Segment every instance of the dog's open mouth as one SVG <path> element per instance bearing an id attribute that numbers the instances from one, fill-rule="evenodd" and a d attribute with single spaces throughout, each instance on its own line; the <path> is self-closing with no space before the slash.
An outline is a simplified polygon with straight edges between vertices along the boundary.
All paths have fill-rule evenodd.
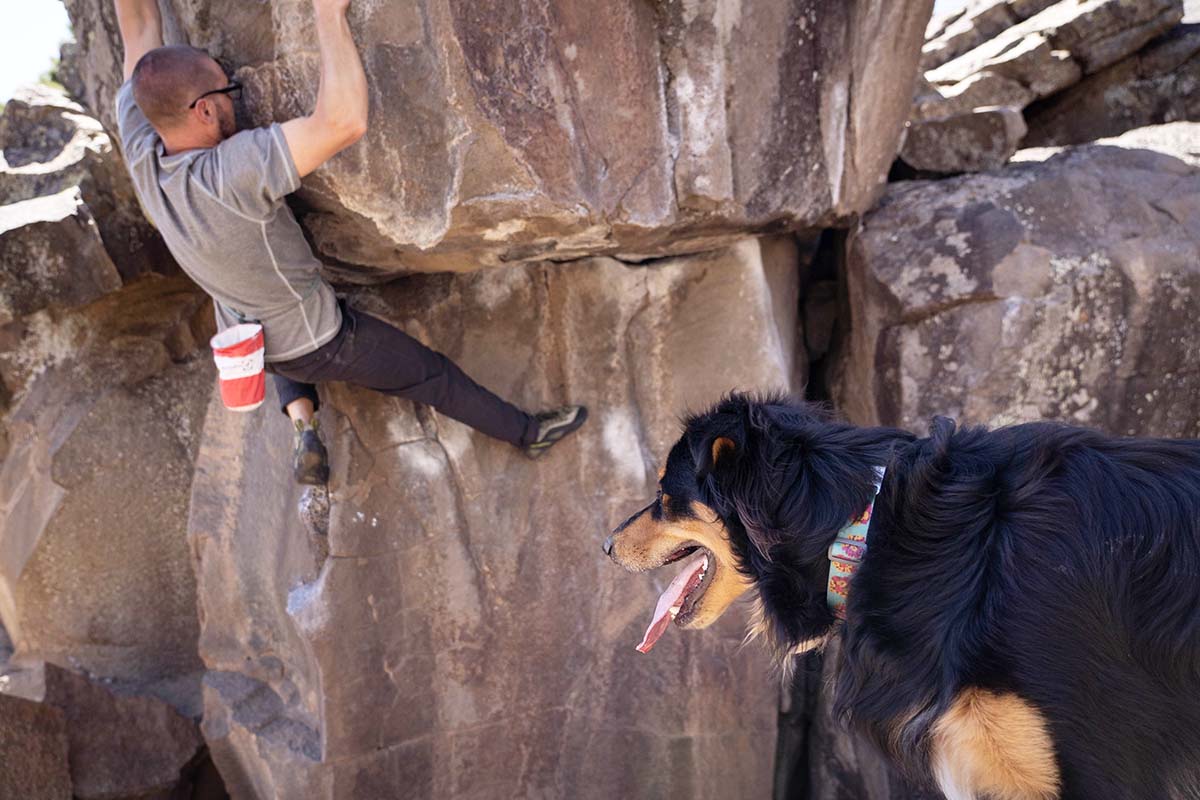
<path id="1" fill-rule="evenodd" d="M 682 570 L 659 597 L 652 620 L 645 633 L 642 641 L 636 648 L 639 652 L 647 653 L 664 633 L 673 619 L 679 626 L 685 626 L 694 613 L 696 605 L 706 589 L 714 572 L 715 563 L 711 553 L 705 548 L 697 546 L 687 546 L 668 557 L 664 564 L 671 563 L 685 559 Z"/>

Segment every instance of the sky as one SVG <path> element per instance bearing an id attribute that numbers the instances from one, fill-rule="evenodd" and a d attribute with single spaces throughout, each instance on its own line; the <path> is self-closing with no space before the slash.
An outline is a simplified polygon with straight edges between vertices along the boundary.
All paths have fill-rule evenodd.
<path id="1" fill-rule="evenodd" d="M 71 38 L 67 16 L 61 0 L 0 0 L 0 19 L 11 20 L 19 18 L 22 24 L 7 24 L 0 26 L 0 102 L 8 101 L 17 87 L 33 82 L 51 66 L 52 59 L 57 57 L 60 43 Z M 935 12 L 940 13 L 961 7 L 967 0 L 935 0 Z"/>
<path id="2" fill-rule="evenodd" d="M 72 38 L 65 8 L 60 0 L 0 0 L 0 18 L 6 21 L 0 27 L 0 102 L 8 101 L 17 87 L 34 82 L 50 68 L 62 42 Z"/>

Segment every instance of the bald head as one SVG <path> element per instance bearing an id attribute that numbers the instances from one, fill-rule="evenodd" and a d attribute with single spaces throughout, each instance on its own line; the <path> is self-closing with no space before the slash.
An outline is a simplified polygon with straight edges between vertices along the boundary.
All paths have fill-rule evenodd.
<path id="1" fill-rule="evenodd" d="M 161 132 L 175 129 L 187 123 L 190 105 L 200 94 L 225 86 L 226 78 L 219 65 L 203 50 L 184 45 L 171 45 L 150 50 L 138 61 L 132 76 L 132 91 L 137 105 L 157 130 Z"/>

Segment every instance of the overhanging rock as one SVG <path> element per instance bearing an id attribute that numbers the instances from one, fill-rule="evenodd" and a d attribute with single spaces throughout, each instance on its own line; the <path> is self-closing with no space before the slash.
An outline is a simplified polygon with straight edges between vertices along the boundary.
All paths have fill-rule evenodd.
<path id="1" fill-rule="evenodd" d="M 275 410 L 240 416 L 211 405 L 194 483 L 190 525 L 202 611 L 201 652 L 207 667 L 204 733 L 229 789 L 239 798 L 391 799 L 400 785 L 411 798 L 575 797 L 761 797 L 770 795 L 777 689 L 762 651 L 741 647 L 746 615 L 736 609 L 705 633 L 672 632 L 648 657 L 634 652 L 664 575 L 629 575 L 601 554 L 607 530 L 653 495 L 658 465 L 679 433 L 678 417 L 686 408 L 700 409 L 730 389 L 788 388 L 803 371 L 796 352 L 797 252 L 790 240 L 746 241 L 724 252 L 636 267 L 606 259 L 404 281 L 352 297 L 353 302 L 446 351 L 479 381 L 530 409 L 570 401 L 588 403 L 592 416 L 586 427 L 537 463 L 421 407 L 343 385 L 325 387 L 323 419 L 332 446 L 332 509 L 328 537 L 310 536 L 297 517 L 287 420 Z"/>
<path id="2" fill-rule="evenodd" d="M 371 128 L 365 139 L 305 181 L 303 218 L 323 257 L 382 270 L 462 271 L 516 262 L 610 254 L 656 256 L 713 249 L 753 231 L 822 227 L 872 205 L 897 150 L 932 0 L 768 0 L 752 3 L 712 0 L 684 3 L 476 0 L 407 0 L 394 3 L 354 3 L 349 13 L 371 85 Z M 206 48 L 247 85 L 246 106 L 255 125 L 311 112 L 319 80 L 316 41 L 308 0 L 184 0 L 164 9 L 169 37 Z M 66 0 L 78 41 L 72 56 L 86 99 L 111 127 L 113 97 L 120 79 L 116 29 L 107 4 Z M 361 268 L 345 277 L 368 278 Z"/>

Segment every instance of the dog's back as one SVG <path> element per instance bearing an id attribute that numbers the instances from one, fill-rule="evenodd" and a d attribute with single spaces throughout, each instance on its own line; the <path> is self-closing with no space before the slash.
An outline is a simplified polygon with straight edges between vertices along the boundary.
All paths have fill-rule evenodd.
<path id="1" fill-rule="evenodd" d="M 837 704 L 849 718 L 862 722 L 894 752 L 955 736 L 977 738 L 989 727 L 1025 727 L 1025 741 L 1037 741 L 1039 729 L 1053 752 L 1065 798 L 1200 797 L 1200 442 L 1112 438 L 1087 430 L 1040 422 L 993 431 L 955 429 L 949 421 L 938 421 L 931 437 L 902 448 L 891 471 L 893 484 L 877 512 L 869 556 L 854 584 L 851 602 L 861 624 L 849 626 Z M 1000 796 L 1042 797 L 1035 788 Z M 1000 772 L 1014 765 L 998 760 L 988 768 Z M 953 776 L 943 778 L 943 787 L 953 797 Z M 1010 740 L 1019 759 L 1020 731 Z M 951 727 L 966 714 L 971 724 Z M 1004 750 L 993 741 L 982 750 Z"/>

